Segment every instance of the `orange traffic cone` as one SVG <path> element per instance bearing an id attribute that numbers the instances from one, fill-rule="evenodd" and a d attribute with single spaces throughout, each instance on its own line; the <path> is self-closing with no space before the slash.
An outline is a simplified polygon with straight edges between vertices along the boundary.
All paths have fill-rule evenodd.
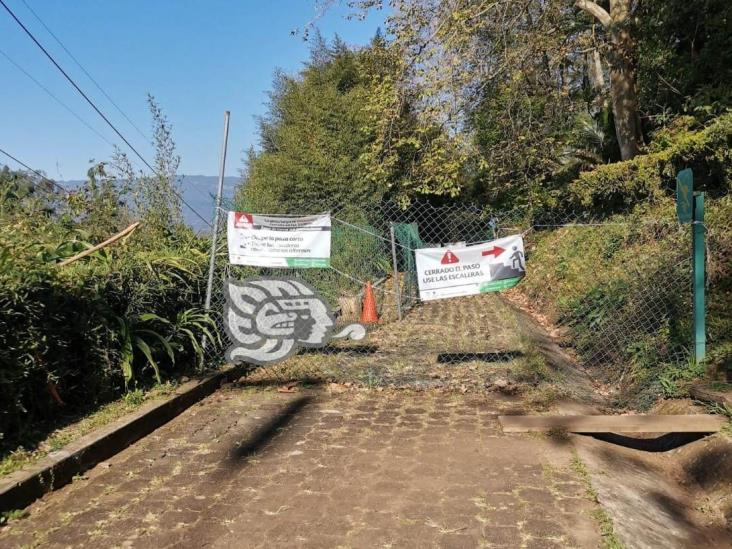
<path id="1" fill-rule="evenodd" d="M 360 317 L 360 322 L 363 324 L 369 324 L 378 323 L 379 319 L 376 307 L 376 303 L 374 295 L 371 281 L 368 281 L 365 288 L 362 309 Z"/>

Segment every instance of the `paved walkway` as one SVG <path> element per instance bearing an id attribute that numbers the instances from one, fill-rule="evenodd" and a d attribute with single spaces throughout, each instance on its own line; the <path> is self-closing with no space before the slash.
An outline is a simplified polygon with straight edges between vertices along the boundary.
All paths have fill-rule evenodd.
<path id="1" fill-rule="evenodd" d="M 30 516 L 0 531 L 0 547 L 32 546 L 63 547 L 513 547 L 539 548 L 600 546 L 599 527 L 591 515 L 597 506 L 586 497 L 586 488 L 572 466 L 572 447 L 549 438 L 502 435 L 495 415 L 511 404 L 490 401 L 500 397 L 380 391 L 283 395 L 273 392 L 232 388 L 217 393 L 78 480 L 30 507 Z"/>

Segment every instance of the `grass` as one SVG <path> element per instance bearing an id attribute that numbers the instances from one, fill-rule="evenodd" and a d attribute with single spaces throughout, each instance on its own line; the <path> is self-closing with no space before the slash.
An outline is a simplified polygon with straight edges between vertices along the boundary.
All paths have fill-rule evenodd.
<path id="1" fill-rule="evenodd" d="M 552 369 L 547 362 L 545 357 L 538 351 L 528 345 L 525 345 L 526 350 L 524 356 L 517 360 L 517 367 L 515 375 L 516 380 L 526 382 L 537 384 L 546 381 L 560 381 L 560 374 Z"/>
<path id="2" fill-rule="evenodd" d="M 720 415 L 726 418 L 727 421 L 720 431 L 723 435 L 732 438 L 732 408 L 726 404 L 715 402 L 706 402 L 696 401 L 705 407 L 709 413 Z"/>
<path id="3" fill-rule="evenodd" d="M 0 512 L 0 526 L 2 526 L 9 522 L 9 521 L 22 519 L 28 514 L 26 510 L 22 509 L 13 510 L 2 512 Z"/>
<path id="4" fill-rule="evenodd" d="M 370 367 L 367 371 L 359 376 L 359 380 L 366 388 L 372 389 L 382 385 L 384 381 L 383 378 L 376 369 Z"/>
<path id="5" fill-rule="evenodd" d="M 50 453 L 59 450 L 74 441 L 98 428 L 106 425 L 139 408 L 143 403 L 169 395 L 176 388 L 175 384 L 169 382 L 157 386 L 147 392 L 139 389 L 127 393 L 121 398 L 105 405 L 79 420 L 54 431 L 42 440 L 20 446 L 6 454 L 0 460 L 0 478 L 32 464 L 36 462 Z"/>
<path id="6" fill-rule="evenodd" d="M 732 409 L 729 405 L 717 402 L 710 402 L 708 403 L 704 402 L 703 405 L 708 409 L 709 413 L 725 416 L 728 420 L 732 420 Z"/>
<path id="7" fill-rule="evenodd" d="M 579 456 L 574 450 L 571 464 L 572 468 L 578 475 L 585 488 L 587 497 L 599 506 L 592 512 L 592 516 L 598 523 L 602 539 L 602 549 L 624 549 L 624 546 L 615 533 L 612 519 L 605 509 L 600 506 L 597 490 L 592 486 L 591 478 L 586 466 Z"/>

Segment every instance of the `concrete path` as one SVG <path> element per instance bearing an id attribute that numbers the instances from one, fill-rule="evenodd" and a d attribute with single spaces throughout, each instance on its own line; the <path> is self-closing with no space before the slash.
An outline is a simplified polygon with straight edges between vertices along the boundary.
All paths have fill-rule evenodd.
<path id="1" fill-rule="evenodd" d="M 275 392 L 231 388 L 215 394 L 112 459 L 30 507 L 28 517 L 0 530 L 0 547 L 402 547 L 520 547 L 548 549 L 554 547 L 597 547 L 601 545 L 596 504 L 588 498 L 582 478 L 572 468 L 573 452 L 569 443 L 540 436 L 502 435 L 496 416 L 515 405 L 494 401 L 501 397 L 379 391 L 283 395 Z"/>

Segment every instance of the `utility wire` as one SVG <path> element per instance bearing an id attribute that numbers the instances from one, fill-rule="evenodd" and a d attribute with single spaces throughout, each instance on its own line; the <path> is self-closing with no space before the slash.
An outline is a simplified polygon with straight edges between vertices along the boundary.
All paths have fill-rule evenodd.
<path id="1" fill-rule="evenodd" d="M 18 18 L 14 13 L 7 5 L 4 0 L 0 0 L 0 3 L 16 22 L 68 81 L 86 101 L 118 136 L 154 174 L 156 170 L 147 162 L 137 150 L 121 133 L 111 122 L 59 64 L 29 30 Z"/>
<path id="2" fill-rule="evenodd" d="M 19 64 L 7 55 L 7 53 L 0 49 L 0 55 L 6 58 L 7 61 L 13 65 L 47 94 L 81 123 L 105 142 L 112 147 L 116 146 L 96 129 L 87 122 L 79 115 L 57 97 L 51 91 L 35 78 Z"/>
<path id="3" fill-rule="evenodd" d="M 59 64 L 40 42 L 36 38 L 7 5 L 4 0 L 0 0 L 0 4 L 39 48 L 66 79 L 77 91 L 95 111 L 140 160 L 150 169 L 153 174 L 158 174 L 152 166 L 112 123 L 96 105 Z M 183 204 L 187 207 L 200 219 L 208 226 L 212 227 L 211 223 L 186 201 L 176 190 L 171 187 L 171 192 L 180 199 Z"/>
<path id="4" fill-rule="evenodd" d="M 38 176 L 42 179 L 50 183 L 68 195 L 72 194 L 68 190 L 61 185 L 55 181 L 50 179 L 21 161 L 17 158 L 4 150 L 0 147 L 0 152 L 15 162 Z"/>
<path id="5" fill-rule="evenodd" d="M 96 87 L 137 132 L 146 140 L 148 140 L 148 138 L 121 108 L 116 103 L 110 96 L 77 59 L 65 45 L 31 7 L 25 0 L 21 0 L 22 2 L 30 12 L 53 38 Z"/>

